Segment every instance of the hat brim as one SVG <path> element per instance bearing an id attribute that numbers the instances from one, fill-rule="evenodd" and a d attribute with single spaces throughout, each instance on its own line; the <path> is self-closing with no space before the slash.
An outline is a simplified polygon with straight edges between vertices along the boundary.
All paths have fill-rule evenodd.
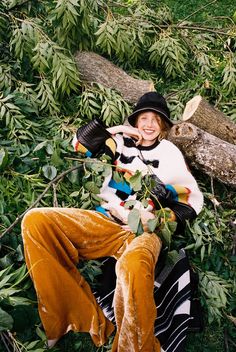
<path id="1" fill-rule="evenodd" d="M 162 118 L 169 124 L 171 128 L 173 126 L 173 122 L 172 122 L 164 111 L 160 109 L 151 107 L 145 107 L 137 110 L 130 115 L 129 115 L 127 119 L 131 126 L 135 127 L 136 117 L 142 112 L 148 111 L 152 111 L 157 112 L 160 116 Z"/>

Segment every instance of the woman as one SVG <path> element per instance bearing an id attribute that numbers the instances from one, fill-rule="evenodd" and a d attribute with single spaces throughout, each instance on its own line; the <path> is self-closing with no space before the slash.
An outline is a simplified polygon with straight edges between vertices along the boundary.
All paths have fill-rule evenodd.
<path id="1" fill-rule="evenodd" d="M 187 219 L 193 219 L 201 211 L 203 198 L 195 180 L 188 170 L 183 157 L 178 148 L 164 138 L 172 124 L 165 99 L 157 92 L 150 92 L 141 97 L 128 119 L 131 126 L 118 126 L 106 129 L 96 120 L 79 129 L 73 141 L 75 150 L 89 156 L 102 152 L 109 155 L 118 172 L 123 176 L 123 182 L 116 182 L 113 172 L 105 178 L 100 194 L 101 204 L 97 211 L 78 209 L 56 208 L 40 208 L 29 211 L 24 218 L 22 224 L 22 232 L 24 241 L 26 262 L 31 274 L 37 292 L 40 316 L 51 347 L 62 336 L 70 330 L 90 333 L 93 342 L 98 346 L 102 345 L 115 327 L 104 315 L 94 297 L 88 284 L 80 274 L 76 266 L 80 259 L 95 259 L 107 256 L 112 256 L 117 259 L 116 270 L 117 279 L 114 300 L 114 307 L 117 330 L 112 348 L 112 352 L 160 352 L 160 345 L 154 334 L 154 323 L 156 316 L 156 309 L 153 297 L 154 270 L 161 247 L 161 241 L 158 236 L 148 231 L 148 220 L 153 219 L 155 207 L 151 200 L 145 207 L 132 189 L 128 179 L 138 170 L 144 176 L 148 174 L 156 181 L 153 191 L 160 200 L 162 206 L 171 209 L 170 221 L 175 220 L 182 227 Z M 131 200 L 139 211 L 144 232 L 141 236 L 135 237 L 128 225 L 128 217 L 130 210 L 125 204 Z"/>

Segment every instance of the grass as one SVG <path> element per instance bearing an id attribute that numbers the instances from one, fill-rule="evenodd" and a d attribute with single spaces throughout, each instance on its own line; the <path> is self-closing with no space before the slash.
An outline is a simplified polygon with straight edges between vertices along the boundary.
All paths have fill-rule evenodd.
<path id="1" fill-rule="evenodd" d="M 163 0 L 158 3 L 164 3 L 169 6 L 172 10 L 174 15 L 175 20 L 182 20 L 191 14 L 193 15 L 187 19 L 190 21 L 200 22 L 202 24 L 206 24 L 210 25 L 214 21 L 214 17 L 222 16 L 231 18 L 236 10 L 236 5 L 233 1 L 229 0 L 216 0 L 213 4 L 212 1 L 194 0 L 185 1 L 177 0 Z M 157 3 L 157 1 L 149 1 L 153 5 Z M 208 5 L 204 8 L 201 8 L 206 5 Z M 198 11 L 195 13 L 193 12 Z"/>

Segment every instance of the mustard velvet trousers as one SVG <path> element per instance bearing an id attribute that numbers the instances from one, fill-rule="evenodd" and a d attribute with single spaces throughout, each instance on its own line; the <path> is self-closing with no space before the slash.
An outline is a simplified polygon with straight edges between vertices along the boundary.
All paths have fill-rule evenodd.
<path id="1" fill-rule="evenodd" d="M 112 352 L 160 352 L 160 342 L 154 337 L 154 323 L 156 316 L 156 309 L 153 295 L 154 279 L 154 270 L 161 246 L 161 242 L 155 234 L 145 233 L 137 237 L 131 232 L 123 230 L 122 227 L 96 211 L 70 208 L 37 208 L 29 211 L 24 217 L 22 223 L 22 231 L 26 263 L 34 284 L 37 295 L 39 313 L 48 339 L 55 339 L 59 338 L 71 330 L 78 332 L 88 332 L 96 346 L 102 346 L 114 329 L 113 325 L 104 315 L 91 291 L 90 287 L 78 270 L 76 266 L 80 260 L 96 259 L 106 256 L 114 256 L 117 260 L 116 269 L 117 281 L 114 299 L 114 307 L 117 329 L 112 348 Z"/>

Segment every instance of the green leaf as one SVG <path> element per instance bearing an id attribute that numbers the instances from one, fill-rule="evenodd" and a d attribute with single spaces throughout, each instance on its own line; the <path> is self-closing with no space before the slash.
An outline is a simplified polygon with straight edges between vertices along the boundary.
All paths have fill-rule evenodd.
<path id="1" fill-rule="evenodd" d="M 116 183 L 124 183 L 124 179 L 122 174 L 116 171 L 114 172 L 113 173 L 113 178 Z"/>
<path id="2" fill-rule="evenodd" d="M 160 235 L 163 240 L 164 243 L 168 246 L 170 246 L 172 233 L 171 232 L 168 226 L 168 222 L 167 221 L 164 225 L 164 226 L 160 231 Z"/>
<path id="3" fill-rule="evenodd" d="M 48 142 L 47 140 L 45 141 L 44 141 L 38 144 L 33 150 L 33 152 L 34 152 L 38 151 L 47 146 Z"/>
<path id="4" fill-rule="evenodd" d="M 0 332 L 2 332 L 6 330 L 11 330 L 13 326 L 13 318 L 6 312 L 0 308 Z"/>
<path id="5" fill-rule="evenodd" d="M 131 229 L 134 233 L 138 233 L 140 229 L 141 220 L 140 213 L 138 209 L 134 209 L 130 211 L 128 217 L 128 224 Z"/>
<path id="6" fill-rule="evenodd" d="M 134 207 L 137 202 L 136 200 L 130 200 L 124 203 L 126 204 L 124 205 L 125 209 L 129 209 L 133 207 Z"/>
<path id="7" fill-rule="evenodd" d="M 100 189 L 99 188 L 95 183 L 96 182 L 88 181 L 90 182 L 86 182 L 84 186 L 86 190 L 87 189 L 90 192 L 95 194 L 99 194 L 100 193 Z"/>
<path id="8" fill-rule="evenodd" d="M 75 191 L 71 193 L 70 196 L 71 197 L 78 197 L 80 195 L 80 191 Z"/>
<path id="9" fill-rule="evenodd" d="M 57 167 L 63 165 L 63 161 L 60 156 L 60 151 L 57 149 L 56 148 L 53 152 L 52 156 L 51 157 L 51 163 L 55 166 Z"/>
<path id="10" fill-rule="evenodd" d="M 86 209 L 90 208 L 92 203 L 91 204 L 91 200 L 89 200 L 87 201 L 82 203 L 81 209 Z"/>
<path id="11" fill-rule="evenodd" d="M 175 264 L 179 257 L 179 255 L 178 251 L 175 250 L 171 250 L 173 251 L 168 252 L 168 259 L 167 259 L 170 263 Z"/>
<path id="12" fill-rule="evenodd" d="M 160 219 L 157 217 L 153 218 L 155 219 L 149 219 L 147 223 L 148 227 L 151 232 L 154 232 L 158 224 L 159 225 L 160 223 Z"/>
<path id="13" fill-rule="evenodd" d="M 4 170 L 4 169 L 6 166 L 8 162 L 8 153 L 6 149 L 5 148 L 1 148 L 0 151 L 0 171 Z"/>
<path id="14" fill-rule="evenodd" d="M 56 177 L 57 173 L 57 169 L 53 166 L 49 165 L 46 165 L 42 167 L 42 170 L 44 175 L 47 179 L 52 180 Z"/>
<path id="15" fill-rule="evenodd" d="M 140 191 L 142 187 L 142 173 L 140 171 L 136 171 L 136 173 L 134 175 L 130 177 L 129 182 L 133 190 L 136 192 Z"/>

